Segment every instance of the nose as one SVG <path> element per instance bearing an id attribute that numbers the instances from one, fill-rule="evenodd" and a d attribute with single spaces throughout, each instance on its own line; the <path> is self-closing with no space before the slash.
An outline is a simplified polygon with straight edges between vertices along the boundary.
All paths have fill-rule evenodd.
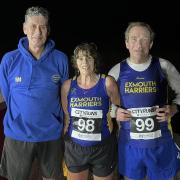
<path id="1" fill-rule="evenodd" d="M 143 47 L 142 46 L 142 41 L 141 40 L 137 40 L 136 42 L 136 46 L 139 48 Z"/>
<path id="2" fill-rule="evenodd" d="M 41 28 L 37 26 L 35 30 L 35 34 L 41 34 L 42 33 Z"/>
<path id="3" fill-rule="evenodd" d="M 83 64 L 87 64 L 87 58 L 85 56 L 82 61 Z"/>

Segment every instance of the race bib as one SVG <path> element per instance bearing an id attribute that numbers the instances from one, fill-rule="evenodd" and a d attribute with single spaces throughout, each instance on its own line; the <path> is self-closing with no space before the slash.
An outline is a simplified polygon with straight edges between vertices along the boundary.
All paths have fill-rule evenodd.
<path id="1" fill-rule="evenodd" d="M 127 110 L 131 111 L 132 118 L 130 122 L 131 129 L 130 130 L 130 138 L 133 139 L 144 139 L 146 140 L 151 139 L 155 139 L 161 137 L 161 130 L 160 130 L 158 121 L 156 119 L 156 106 L 154 106 L 152 107 L 133 108 Z"/>
<path id="2" fill-rule="evenodd" d="M 72 108 L 71 114 L 72 120 L 73 129 L 72 132 L 71 137 L 82 140 L 91 141 L 101 141 L 101 137 L 102 119 L 103 115 L 102 110 L 90 110 L 84 109 Z"/>

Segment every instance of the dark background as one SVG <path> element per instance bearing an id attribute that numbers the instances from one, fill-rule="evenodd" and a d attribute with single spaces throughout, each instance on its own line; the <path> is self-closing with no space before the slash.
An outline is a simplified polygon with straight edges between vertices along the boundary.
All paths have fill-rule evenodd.
<path id="1" fill-rule="evenodd" d="M 103 58 L 101 72 L 107 72 L 113 66 L 121 60 L 128 56 L 128 53 L 125 47 L 124 40 L 124 32 L 127 26 L 130 21 L 145 21 L 153 28 L 156 34 L 153 47 L 151 51 L 151 54 L 170 60 L 180 72 L 180 53 L 179 55 L 180 48 L 179 44 L 180 40 L 180 11 L 178 3 L 174 1 L 162 0 L 103 0 L 105 1 L 97 0 L 85 0 L 81 1 L 77 0 L 38 0 L 32 1 L 22 0 L 10 1 L 7 0 L 0 3 L 0 60 L 7 51 L 16 49 L 19 39 L 23 36 L 22 25 L 24 21 L 24 15 L 27 8 L 33 6 L 42 6 L 48 9 L 51 14 L 51 37 L 56 43 L 56 48 L 61 50 L 67 54 L 70 57 L 76 45 L 82 42 L 94 42 L 96 43 Z M 2 150 L 3 139 L 2 130 L 2 122 L 0 128 L 1 135 L 0 139 L 1 149 Z M 177 127 L 177 132 L 180 132 L 178 121 L 173 127 Z M 72 68 L 70 66 L 70 74 L 72 77 L 73 73 Z M 3 116 L 1 113 L 1 121 Z"/>
<path id="2" fill-rule="evenodd" d="M 97 45 L 102 55 L 103 59 L 101 71 L 106 72 L 114 65 L 128 55 L 124 42 L 124 33 L 129 21 L 144 21 L 150 24 L 155 32 L 156 36 L 153 47 L 151 51 L 152 54 L 170 60 L 180 71 L 180 56 L 178 53 L 180 49 L 179 44 L 180 28 L 179 11 L 177 3 L 173 1 L 168 2 L 148 0 L 141 1 L 135 0 L 116 0 L 118 1 L 108 0 L 100 1 L 86 0 L 82 1 L 74 0 L 69 1 L 65 0 L 53 1 L 55 0 L 43 0 L 37 1 L 17 1 L 13 2 L 7 1 L 2 3 L 5 4 L 0 6 L 0 20 L 1 24 L 0 43 L 0 59 L 5 52 L 12 50 L 16 48 L 20 37 L 23 37 L 22 25 L 24 21 L 24 15 L 27 8 L 31 6 L 42 6 L 48 9 L 51 14 L 51 38 L 55 40 L 57 48 L 65 52 L 70 57 L 72 54 L 74 47 L 81 42 L 95 42 Z M 72 68 L 70 68 L 71 75 L 73 74 Z"/>

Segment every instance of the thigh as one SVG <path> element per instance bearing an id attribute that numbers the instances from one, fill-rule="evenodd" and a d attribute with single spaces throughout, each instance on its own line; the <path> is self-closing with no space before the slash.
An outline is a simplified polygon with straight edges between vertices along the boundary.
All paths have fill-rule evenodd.
<path id="1" fill-rule="evenodd" d="M 126 177 L 130 179 L 137 180 L 142 180 L 144 176 L 145 178 L 146 172 L 146 168 L 143 161 L 144 150 L 143 148 L 139 148 L 131 146 L 127 144 L 121 143 L 119 143 L 118 146 L 118 165 L 119 173 Z"/>
<path id="2" fill-rule="evenodd" d="M 64 149 L 62 139 L 58 139 L 56 140 L 44 142 L 40 142 L 38 143 L 37 152 L 37 158 L 39 162 L 42 174 L 42 176 L 48 178 L 52 178 L 61 177 L 63 173 L 62 166 L 62 162 Z"/>
<path id="3" fill-rule="evenodd" d="M 4 143 L 3 153 L 2 155 L 1 166 L 2 176 L 4 176 L 11 180 L 11 179 L 16 180 L 21 180 L 28 179 L 28 177 L 29 177 L 33 159 L 34 159 L 34 150 L 35 144 L 33 143 L 26 142 L 14 140 L 6 137 Z"/>
<path id="4" fill-rule="evenodd" d="M 65 161 L 66 165 L 69 171 L 73 173 L 79 173 L 81 172 L 89 169 L 89 147 L 84 147 L 78 144 L 73 142 L 69 137 L 66 137 L 65 140 L 65 155 L 64 153 Z"/>
<path id="5" fill-rule="evenodd" d="M 95 176 L 96 175 L 93 176 L 94 180 L 113 180 L 113 173 L 112 173 L 107 176 L 103 177 Z"/>
<path id="6" fill-rule="evenodd" d="M 175 174 L 177 168 L 176 159 L 175 146 L 173 142 L 169 141 L 170 142 L 166 142 L 166 143 L 154 148 L 148 150 L 146 155 L 145 160 L 147 168 L 147 175 L 150 180 L 153 180 L 157 178 L 159 179 L 168 180 L 172 178 Z"/>
<path id="7" fill-rule="evenodd" d="M 83 170 L 85 171 L 82 171 L 78 173 L 69 172 L 69 180 L 88 180 L 88 175 L 89 171 L 87 170 Z"/>
<path id="8" fill-rule="evenodd" d="M 111 179 L 113 174 L 112 173 L 114 170 L 116 166 L 117 162 L 117 141 L 115 136 L 112 136 L 105 140 L 104 140 L 103 144 L 99 144 L 98 146 L 92 147 L 92 151 L 90 163 L 92 167 L 92 172 L 96 178 L 97 180 L 97 177 L 101 177 L 105 179 Z"/>

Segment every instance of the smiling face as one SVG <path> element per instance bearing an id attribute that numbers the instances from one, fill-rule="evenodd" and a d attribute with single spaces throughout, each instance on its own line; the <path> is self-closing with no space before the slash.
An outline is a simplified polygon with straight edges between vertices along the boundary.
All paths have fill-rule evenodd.
<path id="1" fill-rule="evenodd" d="M 90 74 L 94 73 L 94 58 L 92 56 L 91 57 L 87 51 L 80 50 L 77 55 L 76 63 L 77 67 L 78 71 L 79 69 L 80 74 Z"/>
<path id="2" fill-rule="evenodd" d="M 43 48 L 47 39 L 48 35 L 48 23 L 47 19 L 43 16 L 42 15 L 39 15 L 35 16 L 29 16 L 23 25 L 23 29 L 25 36 L 26 34 L 29 42 L 29 48 L 32 49 L 38 48 L 41 49 Z"/>
<path id="3" fill-rule="evenodd" d="M 142 63 L 146 61 L 149 55 L 149 50 L 151 49 L 153 42 L 151 42 L 150 33 L 146 27 L 140 26 L 135 26 L 131 28 L 129 32 L 128 37 L 126 40 L 126 47 L 129 51 L 130 55 L 130 59 L 135 63 Z"/>
<path id="4" fill-rule="evenodd" d="M 74 67 L 76 75 L 78 76 L 78 75 L 83 73 L 85 75 L 94 74 L 99 74 L 99 68 L 100 56 L 97 50 L 97 48 L 96 44 L 92 43 L 82 43 L 78 45 L 77 45 L 74 50 L 73 55 L 71 61 L 72 59 L 72 66 Z"/>

